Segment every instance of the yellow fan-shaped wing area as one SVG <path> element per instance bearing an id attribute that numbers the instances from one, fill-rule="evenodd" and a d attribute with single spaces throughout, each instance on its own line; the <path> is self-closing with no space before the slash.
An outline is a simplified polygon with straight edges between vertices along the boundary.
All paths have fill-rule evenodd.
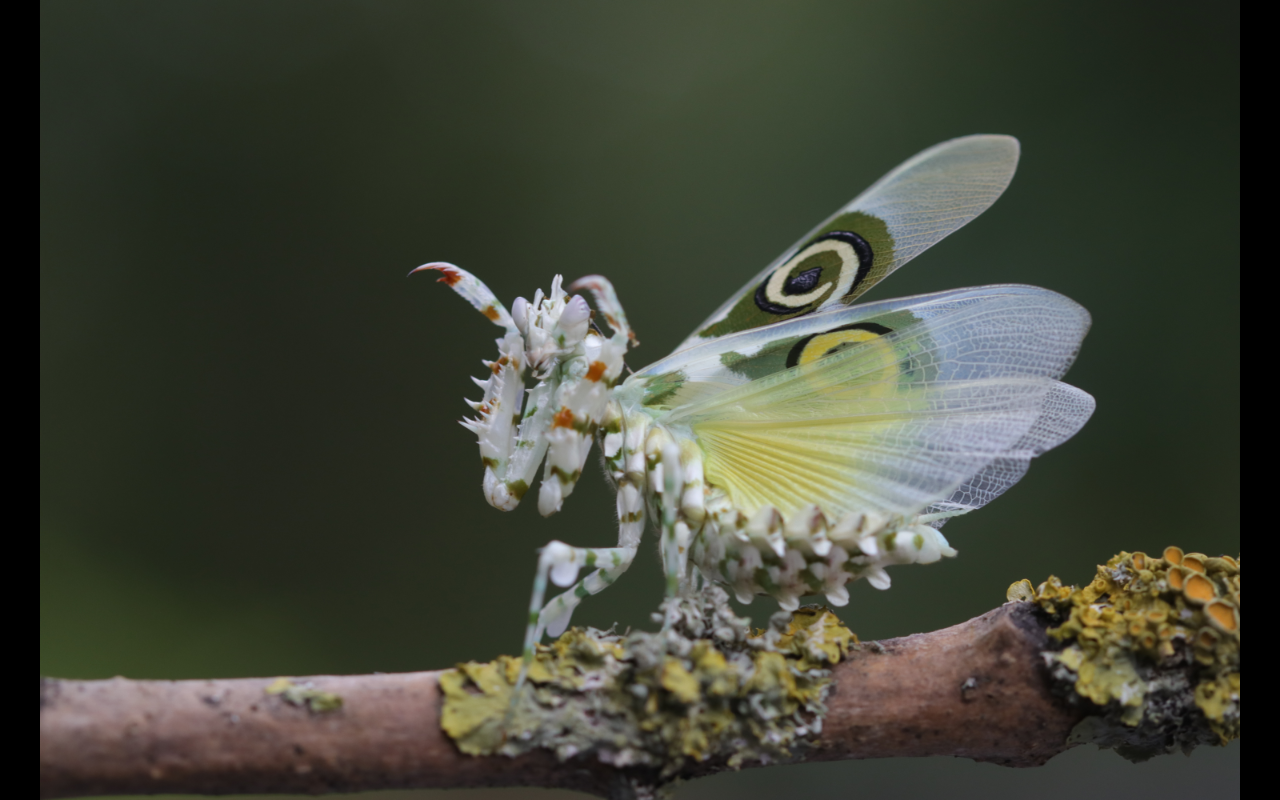
<path id="1" fill-rule="evenodd" d="M 661 422 L 692 437 L 702 450 L 707 481 L 727 491 L 736 508 L 748 514 L 768 504 L 787 514 L 815 502 L 831 518 L 858 510 L 908 516 L 949 500 L 959 491 L 971 500 L 955 503 L 976 507 L 1018 479 L 1030 458 L 1070 437 L 1094 408 L 1088 395 L 1058 382 L 1087 327 L 1087 316 L 1063 297 L 1045 293 L 985 298 L 879 335 L 839 327 L 803 340 L 791 367 L 672 410 Z"/>

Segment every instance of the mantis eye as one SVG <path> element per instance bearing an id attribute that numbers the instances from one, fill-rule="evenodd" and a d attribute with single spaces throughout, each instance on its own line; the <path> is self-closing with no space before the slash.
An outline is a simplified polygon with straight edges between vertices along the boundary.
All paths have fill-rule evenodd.
<path id="1" fill-rule="evenodd" d="M 558 321 L 558 326 L 565 334 L 568 340 L 580 341 L 586 334 L 587 324 L 590 314 L 590 309 L 585 299 L 575 294 L 568 301 Z"/>
<path id="2" fill-rule="evenodd" d="M 522 335 L 527 336 L 528 301 L 522 297 L 517 297 L 512 306 L 512 315 L 513 321 L 517 329 Z"/>

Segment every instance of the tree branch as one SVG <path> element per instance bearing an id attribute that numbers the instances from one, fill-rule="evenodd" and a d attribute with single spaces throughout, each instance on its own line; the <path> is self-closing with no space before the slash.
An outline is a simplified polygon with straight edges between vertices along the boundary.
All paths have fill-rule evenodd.
<path id="1" fill-rule="evenodd" d="M 342 697 L 342 708 L 321 714 L 266 692 L 273 679 L 165 681 L 83 681 L 43 680 L 41 686 L 41 796 L 46 798 L 133 793 L 325 793 L 400 788 L 452 788 L 513 785 L 565 788 L 606 796 L 617 795 L 631 780 L 651 777 L 580 755 L 562 764 L 547 750 L 514 758 L 465 756 L 441 731 L 439 671 L 400 674 L 316 677 L 309 680 L 318 689 Z M 813 761 L 901 756 L 953 755 L 1014 766 L 1037 766 L 1068 747 L 1067 737 L 1084 713 L 1053 696 L 1040 653 L 1048 645 L 1044 625 L 1030 604 L 1009 604 L 953 628 L 865 645 L 835 668 L 823 733 L 795 760 Z M 710 774 L 725 768 L 722 760 L 697 764 L 680 777 Z"/>
<path id="2" fill-rule="evenodd" d="M 730 612 L 718 587 L 663 601 L 661 634 L 572 630 L 539 653 L 529 677 L 537 686 L 511 700 L 519 662 L 506 658 L 453 671 L 318 677 L 306 680 L 100 681 L 41 680 L 41 797 L 162 793 L 322 793 L 404 788 L 531 786 L 571 789 L 619 799 L 645 793 L 666 783 L 759 763 L 948 755 L 1012 766 L 1036 766 L 1075 744 L 1093 742 L 1134 760 L 1240 737 L 1239 559 L 1189 554 L 1171 546 L 1159 558 L 1124 551 L 1099 567 L 1096 578 L 1084 588 L 1066 587 L 1053 577 L 1036 587 L 1023 580 L 1009 588 L 1010 604 L 941 631 L 861 644 L 827 611 L 813 606 L 772 617 L 769 630 L 756 634 Z M 523 752 L 517 756 L 465 754 L 470 753 Z"/>

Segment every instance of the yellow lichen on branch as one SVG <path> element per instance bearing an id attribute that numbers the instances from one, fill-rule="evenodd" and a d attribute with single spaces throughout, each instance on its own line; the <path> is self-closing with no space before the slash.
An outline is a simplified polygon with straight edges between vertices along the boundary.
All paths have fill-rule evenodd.
<path id="1" fill-rule="evenodd" d="M 1124 551 L 1099 567 L 1094 581 L 1082 588 L 1068 587 L 1053 576 L 1035 588 L 1025 579 L 1009 587 L 1009 599 L 1036 603 L 1058 623 L 1047 631 L 1062 647 L 1044 654 L 1055 678 L 1071 685 L 1077 696 L 1108 710 L 1122 728 L 1102 726 L 1096 714 L 1086 721 L 1077 738 L 1115 746 L 1125 756 L 1140 759 L 1179 747 L 1186 749 L 1214 740 L 1222 745 L 1240 736 L 1240 561 L 1227 556 L 1214 558 L 1169 547 L 1158 557 Z"/>
<path id="2" fill-rule="evenodd" d="M 687 761 L 703 761 L 720 755 L 736 766 L 749 761 L 767 762 L 790 756 L 790 747 L 819 733 L 832 669 L 858 640 L 827 608 L 805 607 L 793 614 L 777 613 L 768 628 L 752 633 L 746 620 L 734 617 L 721 590 L 712 587 L 702 594 L 667 601 L 659 618 L 669 620 L 662 632 L 621 634 L 574 628 L 549 645 L 538 647 L 523 694 L 514 696 L 520 661 L 506 655 L 490 663 L 465 663 L 440 678 L 445 697 L 441 726 L 464 753 L 516 755 L 534 748 L 552 748 L 562 760 L 590 750 L 598 753 L 602 761 L 619 766 L 654 766 L 671 775 Z"/>

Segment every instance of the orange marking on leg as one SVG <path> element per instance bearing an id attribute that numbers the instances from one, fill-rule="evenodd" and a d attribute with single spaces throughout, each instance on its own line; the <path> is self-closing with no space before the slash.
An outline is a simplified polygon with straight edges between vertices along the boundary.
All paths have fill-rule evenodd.
<path id="1" fill-rule="evenodd" d="M 482 312 L 488 319 L 495 322 L 499 320 L 500 316 L 494 306 L 490 305 L 485 308 Z"/>
<path id="2" fill-rule="evenodd" d="M 607 367 L 605 363 L 601 361 L 594 361 L 591 364 L 585 376 L 587 380 L 594 382 L 598 382 L 603 375 Z"/>
<path id="3" fill-rule="evenodd" d="M 574 414 L 567 408 L 563 407 L 553 418 L 553 427 L 563 427 L 572 428 L 574 423 Z"/>
<path id="4" fill-rule="evenodd" d="M 437 280 L 449 286 L 453 286 L 462 280 L 462 275 L 456 270 L 449 267 L 441 267 L 432 266 L 425 269 L 438 271 L 442 273 L 442 277 Z"/>

